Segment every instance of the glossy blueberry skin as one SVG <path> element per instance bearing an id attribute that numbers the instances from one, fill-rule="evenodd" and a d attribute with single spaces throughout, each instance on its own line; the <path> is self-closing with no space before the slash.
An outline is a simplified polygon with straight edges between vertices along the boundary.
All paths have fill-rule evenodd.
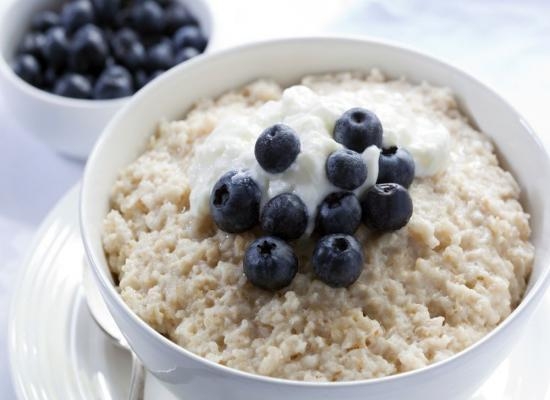
<path id="1" fill-rule="evenodd" d="M 243 232 L 257 225 L 259 218 L 259 214 L 261 195 L 260 189 L 254 180 L 245 171 L 229 171 L 219 178 L 211 191 L 210 202 L 210 210 L 212 218 L 218 227 L 222 230 L 229 233 L 236 233 Z"/>
<path id="2" fill-rule="evenodd" d="M 180 28 L 185 25 L 196 25 L 197 22 L 193 16 L 189 12 L 185 6 L 184 6 L 180 1 L 176 0 L 171 2 L 166 6 L 165 15 L 165 33 L 172 34 Z"/>
<path id="3" fill-rule="evenodd" d="M 165 22 L 163 9 L 157 2 L 150 0 L 143 1 L 137 2 L 132 6 L 131 15 L 132 26 L 139 32 L 145 34 L 160 33 L 164 30 Z"/>
<path id="4" fill-rule="evenodd" d="M 52 67 L 58 69 L 63 67 L 67 61 L 69 49 L 69 43 L 64 28 L 60 26 L 50 28 L 47 32 L 46 36 L 43 53 L 45 59 L 51 68 Z"/>
<path id="5" fill-rule="evenodd" d="M 121 6 L 121 0 L 91 0 L 95 14 L 97 20 L 104 24 L 111 25 L 115 23 L 116 17 L 120 10 Z"/>
<path id="6" fill-rule="evenodd" d="M 82 75 L 73 73 L 68 73 L 59 79 L 55 85 L 53 91 L 55 94 L 67 97 L 83 99 L 87 99 L 91 97 L 92 90 L 92 86 L 88 78 Z"/>
<path id="7" fill-rule="evenodd" d="M 145 65 L 146 69 L 150 71 L 161 70 L 165 70 L 170 68 L 175 65 L 174 54 L 171 42 L 167 40 L 162 40 L 155 44 L 150 47 L 147 51 Z"/>
<path id="8" fill-rule="evenodd" d="M 199 27 L 192 25 L 184 26 L 177 30 L 173 37 L 174 47 L 179 50 L 185 47 L 194 47 L 200 52 L 204 51 L 207 44 L 207 40 Z"/>
<path id="9" fill-rule="evenodd" d="M 290 127 L 284 124 L 279 123 L 265 129 L 258 138 L 255 145 L 255 156 L 257 161 L 264 170 L 270 173 L 280 173 L 285 171 L 296 160 L 301 148 L 300 141 L 294 130 Z"/>
<path id="10" fill-rule="evenodd" d="M 195 57 L 201 53 L 193 47 L 185 47 L 177 52 L 176 56 L 174 61 L 176 65 L 183 62 Z"/>
<path id="11" fill-rule="evenodd" d="M 318 207 L 316 219 L 316 231 L 322 235 L 337 233 L 347 234 L 352 235 L 357 229 L 361 222 L 361 206 L 359 201 L 353 193 L 349 192 L 335 192 L 328 195 Z"/>
<path id="12" fill-rule="evenodd" d="M 405 226 L 411 218 L 413 211 L 413 205 L 412 200 L 407 190 L 401 185 L 394 183 L 384 183 L 382 184 L 377 184 L 368 189 L 361 201 L 363 221 L 367 227 L 373 230 L 381 232 L 395 231 Z"/>
<path id="13" fill-rule="evenodd" d="M 342 234 L 332 234 L 323 237 L 319 240 L 315 247 L 312 260 L 313 270 L 317 278 L 326 284 L 332 287 L 337 288 L 347 287 L 354 283 L 360 275 L 363 269 L 363 254 L 361 246 L 353 236 Z"/>
<path id="14" fill-rule="evenodd" d="M 260 218 L 260 223 L 263 231 L 268 234 L 274 236 L 287 240 L 291 240 L 298 239 L 306 231 L 308 220 L 308 214 L 306 206 L 303 202 L 297 195 L 290 193 L 283 193 L 272 198 L 263 207 Z"/>
<path id="15" fill-rule="evenodd" d="M 124 28 L 113 34 L 113 39 L 111 44 L 114 56 L 117 62 L 125 66 L 131 70 L 136 70 L 140 68 L 144 65 L 146 58 L 146 51 L 137 34 L 129 28 Z"/>
<path id="16" fill-rule="evenodd" d="M 415 164 L 412 156 L 405 148 L 389 147 L 390 148 L 383 149 L 379 157 L 379 169 L 377 183 L 397 183 L 406 188 L 408 188 L 414 179 L 415 173 Z"/>
<path id="17" fill-rule="evenodd" d="M 70 33 L 74 32 L 78 29 L 88 24 L 94 23 L 95 20 L 93 6 L 89 0 L 78 0 L 66 3 L 65 3 L 62 9 L 60 17 L 61 23 L 67 32 Z"/>
<path id="18" fill-rule="evenodd" d="M 43 33 L 37 32 L 28 32 L 24 37 L 18 48 L 18 54 L 27 54 L 31 55 L 35 57 L 37 61 L 41 61 L 43 58 L 44 49 L 46 41 L 46 37 Z"/>
<path id="19" fill-rule="evenodd" d="M 298 261 L 291 246 L 282 240 L 274 237 L 266 236 L 253 241 L 246 250 L 243 261 L 243 270 L 249 282 L 256 286 L 265 290 L 275 291 L 283 288 L 287 286 L 291 283 L 297 272 L 298 268 Z"/>
<path id="20" fill-rule="evenodd" d="M 42 73 L 40 64 L 36 58 L 32 55 L 28 54 L 24 54 L 17 57 L 12 65 L 12 68 L 17 75 L 28 83 L 36 87 L 40 87 L 42 83 Z"/>
<path id="21" fill-rule="evenodd" d="M 342 189 L 349 190 L 354 190 L 363 184 L 367 177 L 367 167 L 359 153 L 348 149 L 340 149 L 330 154 L 326 162 L 326 174 L 329 181 L 334 185 Z"/>
<path id="22" fill-rule="evenodd" d="M 112 99 L 124 97 L 132 95 L 134 91 L 132 77 L 128 71 L 123 67 L 118 65 L 114 65 L 106 68 L 100 75 L 95 84 L 93 91 L 93 97 L 96 99 Z"/>
<path id="23" fill-rule="evenodd" d="M 357 107 L 347 111 L 336 121 L 333 133 L 334 139 L 349 149 L 362 153 L 368 147 L 372 145 L 382 147 L 383 128 L 377 116 L 371 111 Z"/>
<path id="24" fill-rule="evenodd" d="M 60 19 L 58 14 L 54 12 L 50 11 L 40 11 L 33 16 L 31 20 L 31 28 L 33 31 L 44 32 L 51 28 L 60 24 Z"/>
<path id="25" fill-rule="evenodd" d="M 69 45 L 69 59 L 72 69 L 77 72 L 86 73 L 96 73 L 104 68 L 108 56 L 109 50 L 102 32 L 96 25 L 89 24 L 80 28 L 75 34 Z"/>

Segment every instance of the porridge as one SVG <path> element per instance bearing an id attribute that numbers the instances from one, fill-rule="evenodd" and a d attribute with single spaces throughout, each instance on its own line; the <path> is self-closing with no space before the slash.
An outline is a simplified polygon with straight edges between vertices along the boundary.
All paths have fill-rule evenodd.
<path id="1" fill-rule="evenodd" d="M 474 343 L 502 322 L 519 303 L 524 292 L 534 256 L 528 217 L 518 201 L 520 190 L 512 175 L 500 167 L 491 141 L 467 122 L 449 89 L 422 84 L 416 86 L 404 80 L 388 80 L 377 69 L 367 73 L 347 73 L 305 77 L 300 84 L 284 90 L 274 82 L 262 79 L 213 100 L 202 100 L 180 121 L 162 122 L 139 158 L 122 170 L 112 190 L 111 209 L 104 221 L 103 246 L 123 299 L 134 312 L 156 330 L 188 350 L 214 362 L 248 372 L 294 380 L 335 381 L 375 378 L 415 369 L 446 358 Z M 335 121 L 352 107 L 366 107 L 377 115 L 383 128 L 383 148 L 405 148 L 414 161 L 415 178 L 408 189 L 414 208 L 406 226 L 379 234 L 361 223 L 354 235 L 363 252 L 359 274 L 340 288 L 323 282 L 312 265 L 318 205 L 335 189 L 326 172 L 325 160 L 344 146 L 332 138 Z M 245 170 L 258 186 L 261 207 L 279 195 L 290 192 L 300 196 L 305 214 L 303 230 L 293 244 L 298 268 L 282 289 L 271 291 L 254 286 L 243 272 L 243 262 L 250 244 L 263 234 L 258 226 L 233 234 L 222 231 L 213 220 L 210 204 L 217 180 L 229 170 Z M 259 167 L 253 144 L 264 129 L 282 122 L 297 132 L 300 147 L 292 166 L 283 172 L 269 173 Z M 377 146 L 369 146 L 359 153 L 367 172 L 361 184 L 349 190 L 360 199 L 380 177 L 379 162 L 383 155 Z"/>

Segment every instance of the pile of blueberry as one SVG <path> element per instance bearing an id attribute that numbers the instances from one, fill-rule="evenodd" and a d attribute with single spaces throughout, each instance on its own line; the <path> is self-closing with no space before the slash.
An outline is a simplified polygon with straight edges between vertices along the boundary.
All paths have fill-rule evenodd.
<path id="1" fill-rule="evenodd" d="M 327 178 L 338 190 L 328 195 L 318 207 L 315 218 L 315 235 L 319 238 L 314 250 L 312 259 L 313 271 L 320 280 L 333 287 L 348 287 L 359 277 L 363 268 L 363 252 L 360 243 L 352 236 L 362 221 L 371 230 L 381 232 L 398 230 L 407 224 L 412 214 L 413 206 L 407 189 L 413 180 L 415 171 L 414 162 L 409 152 L 402 148 L 393 147 L 382 149 L 379 159 L 379 171 L 377 183 L 368 189 L 359 200 L 353 191 L 363 185 L 367 177 L 367 167 L 360 154 L 371 145 L 382 147 L 383 127 L 376 115 L 368 110 L 360 108 L 354 108 L 345 112 L 336 122 L 333 134 L 334 139 L 346 147 L 330 154 L 326 161 L 325 167 Z M 211 193 L 210 202 L 211 215 L 219 228 L 230 233 L 243 232 L 259 224 L 266 235 L 252 242 L 246 251 L 243 263 L 244 272 L 251 284 L 267 290 L 277 290 L 290 284 L 298 269 L 297 257 L 288 242 L 300 238 L 306 230 L 309 218 L 306 206 L 295 193 L 284 193 L 271 198 L 260 211 L 261 189 L 245 170 L 227 172 L 216 183 Z M 262 132 L 255 145 L 255 158 L 264 171 L 275 174 L 283 172 L 296 160 L 301 148 L 299 139 L 292 128 L 283 124 L 276 124 Z"/>
<path id="2" fill-rule="evenodd" d="M 52 11 L 40 11 L 32 18 L 30 31 L 23 38 L 12 66 L 14 72 L 31 85 L 62 96 L 85 99 L 109 99 L 129 96 L 164 71 L 203 52 L 208 42 L 194 17 L 179 0 L 73 0 L 64 4 L 59 13 Z"/>

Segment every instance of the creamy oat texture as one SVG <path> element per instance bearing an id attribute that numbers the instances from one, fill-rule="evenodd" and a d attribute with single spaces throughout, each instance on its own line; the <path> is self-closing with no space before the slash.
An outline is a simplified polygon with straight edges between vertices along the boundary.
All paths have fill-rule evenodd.
<path id="1" fill-rule="evenodd" d="M 308 258 L 312 250 L 311 240 L 303 240 L 296 246 L 301 269 L 290 286 L 274 295 L 251 286 L 243 276 L 241 261 L 247 244 L 261 233 L 257 231 L 236 235 L 219 232 L 208 215 L 190 211 L 191 179 L 188 172 L 197 148 L 224 119 L 247 117 L 269 101 L 281 98 L 282 89 L 270 81 L 259 81 L 214 100 L 201 101 L 182 121 L 162 122 L 143 155 L 122 171 L 112 191 L 111 209 L 104 222 L 104 247 L 111 269 L 118 278 L 121 297 L 148 324 L 183 347 L 214 362 L 253 373 L 296 380 L 325 381 L 353 380 L 379 377 L 415 369 L 446 358 L 464 349 L 492 330 L 517 306 L 524 292 L 534 254 L 527 215 L 518 201 L 519 188 L 512 175 L 500 168 L 491 142 L 467 123 L 449 89 L 386 80 L 379 71 L 367 74 L 347 73 L 303 78 L 303 85 L 318 94 L 326 95 L 367 91 L 385 91 L 407 103 L 419 115 L 450 132 L 448 163 L 438 175 L 416 178 L 410 189 L 415 214 L 405 228 L 393 233 L 374 235 L 361 226 L 356 235 L 365 248 L 365 268 L 357 282 L 347 289 L 333 289 L 313 278 Z"/>

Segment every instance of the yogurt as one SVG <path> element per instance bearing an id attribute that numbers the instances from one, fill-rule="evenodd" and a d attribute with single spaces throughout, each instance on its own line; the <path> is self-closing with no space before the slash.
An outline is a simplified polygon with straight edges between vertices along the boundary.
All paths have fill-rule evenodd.
<path id="1" fill-rule="evenodd" d="M 330 183 L 326 177 L 325 166 L 328 155 L 344 146 L 334 140 L 332 134 L 335 122 L 347 110 L 354 107 L 363 107 L 375 112 L 381 121 L 384 131 L 383 145 L 405 147 L 414 157 L 417 177 L 426 177 L 442 171 L 449 159 L 450 137 L 448 130 L 442 125 L 416 114 L 403 95 L 377 87 L 355 91 L 343 91 L 326 94 L 317 93 L 303 85 L 296 85 L 285 90 L 279 100 L 268 102 L 258 109 L 245 116 L 222 120 L 204 142 L 197 146 L 188 171 L 191 187 L 190 210 L 196 217 L 208 213 L 210 193 L 217 180 L 226 172 L 232 170 L 247 170 L 262 190 L 262 204 L 278 194 L 290 192 L 299 196 L 306 206 L 311 219 L 306 233 L 311 234 L 317 207 L 328 194 L 341 190 Z M 264 171 L 254 157 L 255 143 L 262 130 L 277 123 L 284 123 L 294 129 L 301 143 L 301 151 L 292 165 L 284 173 L 272 174 Z M 368 168 L 367 178 L 363 185 L 354 191 L 359 196 L 377 181 L 380 149 L 371 145 L 361 154 Z"/>

